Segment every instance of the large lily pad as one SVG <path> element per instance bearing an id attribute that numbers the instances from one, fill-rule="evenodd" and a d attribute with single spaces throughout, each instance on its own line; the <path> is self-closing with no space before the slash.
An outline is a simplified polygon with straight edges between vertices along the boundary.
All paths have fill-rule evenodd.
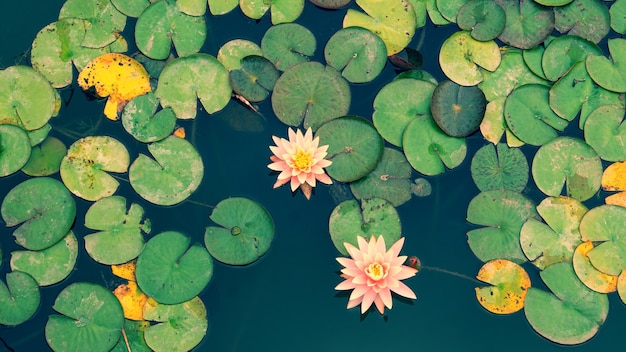
<path id="1" fill-rule="evenodd" d="M 366 29 L 358 27 L 349 27 L 337 31 L 328 41 L 324 50 L 324 55 L 326 62 L 330 65 L 341 71 L 343 76 L 350 82 L 355 83 L 363 83 L 371 81 L 377 77 L 385 66 L 386 61 L 386 49 L 385 44 L 380 37 Z"/>
<path id="2" fill-rule="evenodd" d="M 233 265 L 245 265 L 255 261 L 265 254 L 270 247 L 274 234 L 274 224 L 268 211 L 256 202 L 246 198 L 233 197 L 223 200 L 217 204 L 210 216 L 211 220 L 222 227 L 211 226 L 206 228 L 204 239 L 205 245 L 213 257 L 222 262 Z"/>
<path id="3" fill-rule="evenodd" d="M 525 156 L 519 148 L 510 148 L 506 145 L 500 143 L 495 147 L 491 144 L 486 145 L 477 151 L 472 159 L 471 168 L 471 174 L 474 181 L 479 190 L 483 191 L 495 189 L 509 189 L 514 191 L 521 192 L 526 186 L 528 179 L 529 166 Z"/>
<path id="4" fill-rule="evenodd" d="M 6 274 L 6 284 L 0 281 L 0 324 L 7 325 L 17 325 L 26 321 L 32 317 L 38 309 L 40 301 L 40 292 L 36 281 L 28 273 L 17 271 Z"/>
<path id="5" fill-rule="evenodd" d="M 604 3 L 591 0 L 576 0 L 565 6 L 555 8 L 555 29 L 561 33 L 566 33 L 569 35 L 582 37 L 596 43 L 600 42 L 609 33 L 611 21 L 608 7 Z"/>
<path id="6" fill-rule="evenodd" d="M 558 80 L 564 74 L 576 63 L 582 60 L 584 61 L 589 54 L 602 55 L 601 49 L 595 44 L 577 36 L 571 36 L 567 35 L 552 40 L 547 46 L 542 56 L 542 67 L 547 79 L 554 81 Z"/>
<path id="7" fill-rule="evenodd" d="M 474 86 L 468 87 L 462 86 L 450 81 L 443 81 L 438 84 L 433 93 L 431 104 L 432 117 L 443 132 L 450 136 L 457 137 L 465 137 L 473 133 L 478 130 L 484 115 L 487 102 L 483 93 L 478 87 Z"/>
<path id="8" fill-rule="evenodd" d="M 0 177 L 7 176 L 16 172 L 26 165 L 31 155 L 31 144 L 27 133 L 21 128 L 14 125 L 0 124 Z"/>

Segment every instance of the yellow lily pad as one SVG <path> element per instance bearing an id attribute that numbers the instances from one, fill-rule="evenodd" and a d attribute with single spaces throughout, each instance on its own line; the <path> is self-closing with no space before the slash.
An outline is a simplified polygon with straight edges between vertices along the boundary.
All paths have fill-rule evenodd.
<path id="1" fill-rule="evenodd" d="M 573 255 L 573 266 L 576 274 L 583 284 L 596 292 L 607 293 L 615 291 L 617 287 L 618 276 L 609 275 L 599 271 L 592 265 L 587 255 L 594 247 L 593 243 L 589 240 L 578 245 Z"/>
<path id="2" fill-rule="evenodd" d="M 605 204 L 610 205 L 614 205 L 624 207 L 626 207 L 626 191 L 624 191 L 609 196 L 605 198 Z"/>
<path id="3" fill-rule="evenodd" d="M 608 166 L 604 171 L 602 177 L 602 188 L 606 191 L 626 191 L 626 161 L 622 161 L 620 162 L 616 162 Z"/>
<path id="4" fill-rule="evenodd" d="M 112 120 L 116 120 L 118 113 L 122 110 L 126 103 L 133 98 L 151 91 L 149 76 L 146 70 L 139 62 L 128 56 L 116 53 L 109 53 L 97 57 L 88 64 L 80 73 L 78 77 L 78 83 L 83 90 L 86 90 L 93 86 L 96 92 L 99 97 L 109 97 L 105 106 L 104 113 L 106 117 Z"/>
<path id="5" fill-rule="evenodd" d="M 135 275 L 136 265 L 136 260 L 131 260 L 129 262 L 117 265 L 111 265 L 112 272 L 115 276 L 131 281 L 136 281 Z"/>
<path id="6" fill-rule="evenodd" d="M 125 318 L 138 321 L 143 319 L 143 307 L 149 297 L 139 289 L 135 281 L 130 281 L 126 284 L 121 284 L 116 287 L 113 293 L 117 298 L 122 306 Z"/>
<path id="7" fill-rule="evenodd" d="M 500 314 L 508 314 L 516 312 L 523 308 L 526 294 L 529 287 L 531 286 L 529 277 L 525 270 L 519 265 L 511 261 L 503 259 L 495 259 L 484 264 L 479 271 L 477 277 L 478 280 L 491 284 L 493 286 L 475 287 L 476 295 L 479 302 L 484 308 L 493 313 Z"/>

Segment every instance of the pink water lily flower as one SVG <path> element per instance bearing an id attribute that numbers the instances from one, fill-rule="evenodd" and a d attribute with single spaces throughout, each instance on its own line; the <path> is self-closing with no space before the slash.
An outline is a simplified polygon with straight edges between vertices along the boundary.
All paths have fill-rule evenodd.
<path id="1" fill-rule="evenodd" d="M 307 199 L 310 199 L 311 192 L 317 181 L 327 184 L 333 183 L 329 176 L 325 173 L 324 168 L 329 166 L 332 162 L 328 160 L 324 159 L 327 154 L 328 145 L 318 147 L 319 141 L 319 137 L 313 138 L 313 133 L 309 127 L 304 135 L 299 129 L 295 133 L 290 127 L 288 131 L 289 136 L 289 140 L 272 136 L 272 138 L 276 146 L 269 147 L 273 154 L 270 158 L 272 163 L 267 166 L 272 170 L 280 172 L 276 182 L 273 187 L 276 188 L 290 181 L 291 190 L 294 191 L 300 187 Z"/>
<path id="2" fill-rule="evenodd" d="M 335 290 L 352 290 L 347 307 L 349 309 L 361 304 L 361 314 L 365 313 L 370 307 L 374 303 L 380 314 L 384 314 L 384 307 L 392 308 L 392 292 L 411 299 L 416 299 L 416 295 L 410 288 L 400 281 L 413 276 L 418 272 L 415 268 L 403 265 L 407 258 L 406 256 L 398 256 L 405 239 L 401 238 L 387 250 L 383 236 L 377 238 L 373 234 L 369 242 L 358 236 L 358 248 L 348 243 L 343 243 L 352 259 L 343 257 L 335 258 L 344 268 L 341 275 L 345 280 L 336 286 Z"/>

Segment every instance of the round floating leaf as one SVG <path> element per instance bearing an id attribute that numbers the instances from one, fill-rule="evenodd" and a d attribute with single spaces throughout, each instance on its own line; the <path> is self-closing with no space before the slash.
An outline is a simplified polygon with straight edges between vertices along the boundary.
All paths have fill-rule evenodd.
<path id="1" fill-rule="evenodd" d="M 532 174 L 536 184 L 543 193 L 552 196 L 559 196 L 563 189 L 563 183 L 565 183 L 565 194 L 583 202 L 593 196 L 599 189 L 601 184 L 602 168 L 600 159 L 594 150 L 589 145 L 578 139 L 570 137 L 558 137 L 541 147 L 535 155 L 532 165 Z"/>
<path id="2" fill-rule="evenodd" d="M 131 204 L 130 209 L 126 211 L 126 198 L 119 196 L 113 196 L 101 199 L 92 205 L 85 214 L 85 227 L 100 231 L 84 236 L 85 246 L 88 254 L 96 261 L 107 265 L 125 263 L 137 257 L 144 247 L 144 239 L 142 234 L 143 226 L 141 222 L 143 217 L 143 208 L 135 203 Z"/>
<path id="3" fill-rule="evenodd" d="M 90 136 L 77 140 L 71 145 L 61 163 L 60 174 L 64 184 L 73 194 L 86 200 L 93 201 L 112 195 L 117 189 L 119 182 L 106 172 L 123 173 L 127 171 L 130 160 L 128 152 L 122 143 L 110 136 Z"/>
<path id="4" fill-rule="evenodd" d="M 111 0 L 111 3 L 121 12 L 127 16 L 135 18 L 139 17 L 144 10 L 151 4 L 150 0 Z"/>
<path id="5" fill-rule="evenodd" d="M 198 98 L 207 113 L 214 113 L 224 108 L 230 100 L 232 92 L 229 80 L 228 71 L 211 55 L 200 53 L 184 57 L 180 57 L 173 60 L 164 68 L 160 75 L 158 87 L 155 93 L 164 108 L 171 107 L 178 119 L 190 119 L 195 118 Z"/>
<path id="6" fill-rule="evenodd" d="M 624 107 L 616 105 L 603 105 L 592 111 L 587 118 L 584 131 L 585 140 L 598 154 L 603 159 L 609 161 L 621 161 L 626 160 L 626 149 L 623 142 L 626 138 L 626 123 L 623 122 L 624 114 Z"/>
<path id="7" fill-rule="evenodd" d="M 234 92 L 244 97 L 251 102 L 259 102 L 265 99 L 273 88 L 280 75 L 278 71 L 270 61 L 262 56 L 253 55 L 244 57 L 241 61 L 240 68 L 231 70 L 230 73 L 230 83 Z"/>
<path id="8" fill-rule="evenodd" d="M 583 241 L 592 241 L 596 243 L 601 242 L 586 254 L 595 268 L 609 275 L 619 275 L 623 269 L 626 269 L 626 208 L 612 205 L 601 205 L 588 211 L 580 222 L 580 231 Z"/>
<path id="9" fill-rule="evenodd" d="M 520 231 L 524 223 L 531 218 L 539 218 L 532 201 L 520 193 L 508 190 L 493 190 L 480 193 L 470 201 L 467 211 L 467 222 L 486 227 L 472 230 L 467 233 L 469 245 L 476 256 L 483 262 L 495 259 L 507 259 L 519 264 L 526 262 L 527 258 L 522 251 L 520 244 Z"/>
<path id="10" fill-rule="evenodd" d="M 579 344 L 588 340 L 595 335 L 605 320 L 608 313 L 609 303 L 607 296 L 593 291 L 586 287 L 577 277 L 570 263 L 563 262 L 552 265 L 540 272 L 541 278 L 553 294 L 534 287 L 529 288 L 526 296 L 524 312 L 529 323 L 537 333 L 551 341 L 562 344 L 569 345 Z"/>
<path id="11" fill-rule="evenodd" d="M 255 261 L 268 251 L 274 235 L 274 224 L 268 211 L 256 202 L 246 198 L 233 197 L 223 200 L 217 204 L 210 216 L 211 220 L 222 227 L 211 226 L 206 228 L 204 239 L 205 245 L 214 258 L 224 263 L 232 265 L 245 265 Z"/>
<path id="12" fill-rule="evenodd" d="M 384 145 L 382 139 L 374 127 L 369 121 L 357 116 L 345 116 L 325 123 L 318 130 L 316 134 L 320 139 L 320 145 L 329 145 L 327 152 L 328 156 L 327 159 L 331 160 L 333 164 L 326 168 L 328 175 L 339 182 L 351 182 L 359 179 L 371 172 L 376 166 L 382 156 Z"/>
<path id="13" fill-rule="evenodd" d="M 336 69 L 316 62 L 306 62 L 293 66 L 288 70 L 277 80 L 272 97 L 272 108 L 279 120 L 290 126 L 297 126 L 303 122 L 304 129 L 311 127 L 315 132 L 323 123 L 348 113 L 351 98 L 349 85 Z"/>
<path id="14" fill-rule="evenodd" d="M 483 76 L 479 68 L 479 66 L 489 71 L 494 71 L 500 63 L 501 59 L 500 49 L 494 41 L 481 42 L 473 38 L 468 31 L 459 31 L 450 36 L 442 45 L 439 55 L 439 62 L 444 73 L 449 79 L 460 85 L 467 86 L 472 86 L 478 84 L 483 80 Z"/>
<path id="15" fill-rule="evenodd" d="M 40 301 L 40 292 L 36 281 L 28 273 L 17 271 L 6 274 L 6 284 L 0 281 L 0 324 L 5 325 L 17 325 L 26 321 L 32 317 L 38 309 Z"/>
<path id="16" fill-rule="evenodd" d="M 602 178 L 602 188 L 607 191 L 626 191 L 626 161 L 622 162 L 617 162 L 610 165 L 604 170 Z"/>
<path id="17" fill-rule="evenodd" d="M 119 11 L 109 0 L 66 0 L 59 12 L 59 20 L 67 18 L 79 18 L 87 21 L 87 23 L 85 35 L 80 44 L 85 47 L 96 48 L 100 48 L 113 43 L 124 29 L 126 22 L 126 16 Z"/>
<path id="18" fill-rule="evenodd" d="M 416 178 L 411 185 L 411 192 L 415 195 L 419 197 L 425 197 L 429 196 L 432 192 L 432 186 L 428 180 L 424 178 Z"/>
<path id="19" fill-rule="evenodd" d="M 136 273 L 137 282 L 142 291 L 160 303 L 167 304 L 176 304 L 184 302 L 199 294 L 207 285 L 213 275 L 213 262 L 211 256 L 204 247 L 196 243 L 190 247 L 190 238 L 178 232 L 172 231 L 167 231 L 156 235 L 149 240 L 137 260 Z"/>
<path id="20" fill-rule="evenodd" d="M 387 48 L 387 57 L 399 52 L 407 46 L 411 40 L 415 32 L 416 26 L 416 14 L 410 1 L 406 0 L 383 1 L 373 0 L 357 0 L 356 3 L 366 12 L 363 13 L 353 9 L 348 9 L 343 21 L 343 27 L 363 27 L 380 36 Z"/>
<path id="21" fill-rule="evenodd" d="M 147 93 L 131 100 L 125 107 L 122 114 L 122 124 L 125 130 L 140 142 L 149 143 L 161 140 L 172 134 L 176 123 L 176 117 L 171 108 L 166 108 L 157 112 L 159 101 L 153 93 Z"/>
<path id="22" fill-rule="evenodd" d="M 486 283 L 491 284 L 491 286 L 477 287 L 475 289 L 476 296 L 480 304 L 489 311 L 496 314 L 510 314 L 518 311 L 522 309 L 527 291 L 531 284 L 529 276 L 521 266 L 511 261 L 502 259 L 498 259 L 487 262 L 482 266 L 477 275 L 477 279 Z"/>
<path id="23" fill-rule="evenodd" d="M 556 81 L 562 76 L 576 63 L 586 58 L 589 54 L 602 55 L 602 50 L 594 43 L 576 36 L 562 36 L 551 41 L 544 51 L 542 58 L 542 68 L 546 78 L 552 81 Z"/>
<path id="24" fill-rule="evenodd" d="M 360 207 L 356 200 L 348 200 L 341 203 L 334 208 L 329 219 L 329 230 L 332 241 L 339 252 L 346 256 L 349 255 L 343 243 L 349 243 L 358 247 L 357 236 L 367 238 L 373 234 L 379 234 L 383 236 L 387 244 L 392 244 L 399 240 L 401 235 L 401 225 L 399 216 L 394 206 L 386 200 L 379 198 L 363 199 Z"/>
<path id="25" fill-rule="evenodd" d="M 530 49 L 542 42 L 550 35 L 554 27 L 554 13 L 552 8 L 542 6 L 533 1 L 505 0 L 495 0 L 505 11 L 506 19 L 506 25 L 498 39 L 509 45 L 522 49 Z"/>
<path id="26" fill-rule="evenodd" d="M 261 46 L 263 55 L 273 63 L 278 70 L 285 71 L 296 64 L 309 61 L 309 57 L 314 54 L 316 47 L 316 40 L 314 35 L 305 27 L 299 24 L 293 23 L 286 23 L 279 25 L 273 26 L 268 29 L 261 40 Z"/>
<path id="27" fill-rule="evenodd" d="M 506 19 L 504 11 L 500 5 L 490 0 L 472 0 L 467 2 L 456 12 L 456 21 L 459 27 L 464 30 L 471 30 L 471 36 L 475 39 L 481 41 L 488 41 L 497 38 L 504 28 Z"/>
<path id="28" fill-rule="evenodd" d="M 478 130 L 484 115 L 487 102 L 483 93 L 477 86 L 465 87 L 450 81 L 442 81 L 438 85 L 433 92 L 431 104 L 432 117 L 442 131 L 450 136 L 457 137 L 464 137 L 473 133 Z"/>
<path id="29" fill-rule="evenodd" d="M 351 0 L 311 0 L 309 1 L 319 7 L 326 9 L 338 9 L 345 6 L 351 2 Z"/>
<path id="30" fill-rule="evenodd" d="M 260 19 L 270 8 L 271 16 L 271 20 L 274 25 L 282 23 L 295 21 L 301 14 L 304 8 L 304 0 L 273 0 L 269 2 L 264 1 L 246 0 L 240 0 L 240 8 L 245 15 L 254 19 Z"/>
<path id="31" fill-rule="evenodd" d="M 375 169 L 364 177 L 354 182 L 350 182 L 350 188 L 355 197 L 359 199 L 382 198 L 390 202 L 396 207 L 403 204 L 411 198 L 412 192 L 412 184 L 410 178 L 412 173 L 412 169 L 402 152 L 391 148 L 384 148 L 383 154 Z"/>
<path id="32" fill-rule="evenodd" d="M 608 46 L 611 59 L 600 55 L 589 55 L 586 59 L 586 64 L 587 70 L 594 82 L 605 89 L 621 93 L 626 92 L 626 63 L 624 59 L 626 56 L 626 39 L 620 38 L 608 39 Z"/>
<path id="33" fill-rule="evenodd" d="M 143 11 L 137 20 L 135 31 L 135 38 L 137 46 L 142 53 L 151 58 L 159 60 L 166 59 L 170 53 L 172 42 L 174 45 L 177 53 L 179 57 L 187 56 L 198 52 L 204 43 L 206 36 L 207 27 L 205 21 L 204 16 L 190 16 L 181 11 L 175 2 L 171 1 L 158 1 L 153 3 Z"/>
<path id="34" fill-rule="evenodd" d="M 603 3 L 591 0 L 578 0 L 564 6 L 554 8 L 555 18 L 555 29 L 561 33 L 566 33 L 571 36 L 579 36 L 587 39 L 593 42 L 598 43 L 609 33 L 611 20 L 608 7 Z"/>
<path id="35" fill-rule="evenodd" d="M 204 167 L 201 157 L 193 145 L 186 140 L 181 138 L 171 136 L 163 140 L 151 144 L 147 147 L 155 160 L 141 153 L 129 169 L 129 180 L 134 190 L 143 198 L 155 204 L 162 205 L 173 205 L 181 202 L 191 195 L 198 187 L 204 174 Z"/>
<path id="36" fill-rule="evenodd" d="M 13 125 L 5 124 L 0 124 L 0 177 L 7 176 L 16 172 L 22 168 L 28 161 L 31 155 L 31 147 L 30 140 L 27 133 L 21 128 Z"/>
<path id="37" fill-rule="evenodd" d="M 615 2 L 610 6 L 609 10 L 611 26 L 612 30 L 620 34 L 626 33 L 626 2 L 621 0 Z"/>
<path id="38" fill-rule="evenodd" d="M 194 297 L 193 299 L 179 304 L 171 305 L 158 303 L 151 300 L 144 308 L 144 319 L 157 323 L 146 328 L 143 334 L 147 344 L 155 351 L 189 351 L 199 344 L 204 337 L 208 327 L 207 314 L 205 306 L 199 297 Z"/>
<path id="39" fill-rule="evenodd" d="M 395 146 L 402 147 L 402 136 L 405 130 L 410 121 L 417 117 L 430 116 L 431 112 L 431 98 L 436 85 L 428 81 L 409 78 L 403 79 L 395 80 L 387 84 L 378 92 L 374 101 L 374 112 L 372 116 L 372 120 L 376 128 L 384 139 Z"/>
<path id="40" fill-rule="evenodd" d="M 217 54 L 217 60 L 229 71 L 240 68 L 241 66 L 241 60 L 247 56 L 256 55 L 262 56 L 263 52 L 257 44 L 251 41 L 243 39 L 234 39 L 222 45 Z"/>
<path id="41" fill-rule="evenodd" d="M 547 197 L 537 207 L 537 211 L 546 223 L 534 218 L 529 218 L 522 227 L 520 233 L 520 242 L 522 249 L 529 260 L 541 270 L 557 262 L 570 262 L 575 249 L 581 242 L 581 236 L 578 228 L 581 220 L 588 209 L 580 201 L 567 197 Z"/>
<path id="42" fill-rule="evenodd" d="M 573 266 L 576 274 L 581 281 L 589 288 L 597 292 L 604 293 L 609 293 L 617 290 L 617 286 L 618 276 L 610 275 L 601 272 L 594 267 L 587 256 L 587 253 L 595 247 L 591 241 L 587 241 L 580 244 L 576 249 L 573 256 Z"/>
<path id="43" fill-rule="evenodd" d="M 208 0 L 209 9 L 212 15 L 220 15 L 228 13 L 235 9 L 239 4 L 239 0 Z"/>
<path id="44" fill-rule="evenodd" d="M 505 144 L 499 143 L 495 148 L 493 144 L 485 145 L 477 151 L 472 159 L 471 166 L 471 172 L 472 178 L 480 191 L 496 189 L 508 189 L 513 191 L 520 192 L 525 188 L 528 180 L 529 166 L 524 154 L 517 148 L 510 148 Z"/>
<path id="45" fill-rule="evenodd" d="M 38 286 L 47 286 L 55 284 L 62 281 L 73 271 L 76 261 L 78 253 L 78 243 L 76 237 L 72 231 L 69 231 L 66 236 L 51 247 L 38 251 L 12 251 L 10 264 L 13 271 L 21 271 L 30 274 L 37 282 Z"/>
<path id="46" fill-rule="evenodd" d="M 371 81 L 377 77 L 384 68 L 386 61 L 386 48 L 384 43 L 380 37 L 366 29 L 358 27 L 342 28 L 330 37 L 326 45 L 324 51 L 324 56 L 328 65 L 332 66 L 341 71 L 343 76 L 350 82 L 355 83 L 363 83 Z"/>
<path id="47" fill-rule="evenodd" d="M 32 148 L 30 156 L 27 163 L 22 169 L 24 173 L 30 176 L 47 176 L 55 173 L 59 171 L 61 162 L 67 151 L 66 146 L 59 139 L 52 137 L 47 137 L 42 143 Z M 3 140 L 0 137 L 0 146 Z"/>
<path id="48" fill-rule="evenodd" d="M 72 284 L 59 293 L 52 308 L 62 315 L 55 314 L 50 315 L 45 328 L 46 340 L 53 351 L 109 351 L 117 342 L 121 335 L 121 330 L 124 324 L 123 311 L 116 297 L 104 287 L 93 283 L 82 282 Z"/>
<path id="49" fill-rule="evenodd" d="M 464 138 L 458 138 L 449 136 L 442 132 L 430 116 L 426 116 L 414 118 L 408 125 L 403 134 L 402 145 L 408 161 L 415 170 L 425 175 L 431 176 L 440 174 L 444 172 L 446 168 L 451 169 L 459 166 L 466 156 L 467 148 Z"/>
<path id="50" fill-rule="evenodd" d="M 74 221 L 76 210 L 75 202 L 63 184 L 55 179 L 44 177 L 39 177 L 27 180 L 14 187 L 5 197 L 1 206 L 1 213 L 6 226 L 10 227 L 21 224 L 13 233 L 16 243 L 30 250 L 39 250 L 47 248 L 53 245 L 66 235 Z"/>
<path id="51" fill-rule="evenodd" d="M 46 125 L 51 117 L 57 113 L 57 97 L 56 92 L 44 76 L 30 67 L 26 66 L 12 66 L 0 71 L 0 114 L 3 124 L 12 124 L 22 127 L 26 130 L 36 130 Z"/>

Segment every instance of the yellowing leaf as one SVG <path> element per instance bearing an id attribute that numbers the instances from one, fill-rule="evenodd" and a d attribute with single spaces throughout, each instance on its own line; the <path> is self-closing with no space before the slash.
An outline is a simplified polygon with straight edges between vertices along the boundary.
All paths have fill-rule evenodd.
<path id="1" fill-rule="evenodd" d="M 594 267 L 587 256 L 587 253 L 595 247 L 591 241 L 587 241 L 579 244 L 574 252 L 573 259 L 573 266 L 577 275 L 583 284 L 596 292 L 605 293 L 614 292 L 617 288 L 618 277 L 601 272 Z"/>
<path id="2" fill-rule="evenodd" d="M 614 205 L 624 207 L 626 207 L 626 192 L 620 192 L 609 196 L 605 198 L 605 203 L 609 205 Z"/>
<path id="3" fill-rule="evenodd" d="M 113 292 L 119 301 L 123 309 L 124 317 L 131 320 L 143 320 L 143 307 L 149 297 L 140 290 L 135 281 L 129 281 L 128 284 L 120 284 Z"/>
<path id="4" fill-rule="evenodd" d="M 500 314 L 508 314 L 516 312 L 523 308 L 525 298 L 527 291 L 530 286 L 530 280 L 528 275 L 522 267 L 511 261 L 503 259 L 495 259 L 484 264 L 479 271 L 476 279 L 490 284 L 494 286 L 476 287 L 475 289 L 477 298 L 479 302 L 484 308 L 493 313 Z"/>
<path id="5" fill-rule="evenodd" d="M 185 138 L 186 135 L 184 127 L 178 127 L 173 133 L 174 136 L 181 138 Z"/>
<path id="6" fill-rule="evenodd" d="M 86 90 L 93 86 L 98 96 L 103 97 L 109 97 L 105 106 L 104 113 L 106 117 L 112 120 L 116 120 L 118 114 L 123 108 L 126 103 L 133 98 L 151 91 L 149 75 L 143 66 L 137 61 L 132 58 L 122 54 L 116 53 L 107 53 L 92 60 L 80 73 L 78 79 L 78 83 L 83 90 Z"/>
<path id="7" fill-rule="evenodd" d="M 617 291 L 620 298 L 623 303 L 626 304 L 626 269 L 625 270 L 624 268 L 618 277 L 617 284 Z"/>
<path id="8" fill-rule="evenodd" d="M 137 260 L 133 260 L 124 264 L 114 265 L 111 266 L 113 274 L 121 278 L 131 281 L 136 281 L 135 275 L 136 261 Z"/>
<path id="9" fill-rule="evenodd" d="M 602 176 L 602 186 L 604 190 L 609 191 L 626 191 L 626 160 L 621 162 L 616 162 L 608 166 L 605 170 Z"/>

